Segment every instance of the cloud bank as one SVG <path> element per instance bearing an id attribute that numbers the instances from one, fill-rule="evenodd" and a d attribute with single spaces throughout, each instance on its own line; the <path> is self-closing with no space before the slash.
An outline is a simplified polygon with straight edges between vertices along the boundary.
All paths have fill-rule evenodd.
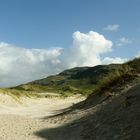
<path id="1" fill-rule="evenodd" d="M 94 66 L 99 64 L 120 63 L 124 62 L 125 60 L 126 59 L 116 58 L 108 58 L 101 59 L 101 55 L 112 51 L 112 45 L 113 45 L 112 41 L 108 40 L 102 35 L 96 32 L 91 31 L 87 33 L 82 33 L 78 31 L 73 33 L 73 42 L 71 47 L 64 49 L 60 47 L 51 48 L 43 49 L 30 49 L 18 47 L 10 44 L 4 43 L 0 43 L 0 86 L 14 86 L 23 83 L 31 81 L 37 79 L 43 78 L 49 75 L 58 73 L 65 69 L 74 67 L 85 66 Z"/>
<path id="2" fill-rule="evenodd" d="M 104 64 L 109 64 L 113 63 L 114 64 L 120 64 L 125 62 L 129 60 L 127 58 L 123 58 L 117 57 L 115 58 L 105 57 L 102 62 Z"/>
<path id="3" fill-rule="evenodd" d="M 58 58 L 61 54 L 61 48 L 43 49 L 32 49 L 20 48 L 9 44 L 3 43 L 1 43 L 0 46 L 0 86 L 10 86 L 22 83 L 28 81 L 45 76 L 47 74 L 55 73 L 58 71 L 56 66 L 60 63 Z"/>

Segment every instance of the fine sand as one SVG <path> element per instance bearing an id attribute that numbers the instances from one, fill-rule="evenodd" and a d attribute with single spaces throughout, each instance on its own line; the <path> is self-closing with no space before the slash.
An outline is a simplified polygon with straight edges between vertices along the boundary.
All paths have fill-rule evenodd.
<path id="1" fill-rule="evenodd" d="M 35 134 L 38 132 L 45 129 L 51 129 L 65 124 L 65 123 L 70 120 L 64 119 L 63 120 L 63 121 L 51 118 L 47 119 L 48 116 L 56 115 L 65 109 L 82 100 L 84 100 L 84 98 L 78 96 L 65 98 L 25 98 L 25 97 L 20 100 L 20 102 L 18 102 L 8 95 L 5 95 L 1 93 L 0 96 L 0 140 L 41 140 L 45 139 L 46 140 L 51 140 L 51 138 L 49 139 L 49 136 L 44 138 L 37 135 Z M 56 139 L 54 135 L 54 139 L 58 140 Z"/>

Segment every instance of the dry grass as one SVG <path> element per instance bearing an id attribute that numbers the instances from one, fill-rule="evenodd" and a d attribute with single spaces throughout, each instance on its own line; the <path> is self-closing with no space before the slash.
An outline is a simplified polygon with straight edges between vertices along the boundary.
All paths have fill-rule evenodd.
<path id="1" fill-rule="evenodd" d="M 42 96 L 36 93 L 22 90 L 13 89 L 1 88 L 0 91 L 0 93 L 9 95 L 15 99 L 16 101 L 20 101 L 20 98 L 23 97 L 29 97 L 29 98 L 33 97 L 37 97 L 37 98 Z"/>
<path id="2" fill-rule="evenodd" d="M 101 94 L 108 90 L 110 90 L 113 86 L 117 85 L 121 85 L 126 83 L 125 82 L 133 79 L 133 77 L 134 79 L 136 75 L 136 71 L 135 68 L 134 68 L 127 63 L 125 64 L 124 64 L 120 66 L 113 71 L 101 80 L 98 84 L 93 93 Z"/>

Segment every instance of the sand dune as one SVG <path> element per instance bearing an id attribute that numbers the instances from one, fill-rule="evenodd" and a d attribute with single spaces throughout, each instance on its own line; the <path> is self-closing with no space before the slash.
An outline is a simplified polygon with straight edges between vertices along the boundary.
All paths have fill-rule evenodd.
<path id="1" fill-rule="evenodd" d="M 0 139 L 3 140 L 39 140 L 43 139 L 34 134 L 34 133 L 43 129 L 56 127 L 62 123 L 62 122 L 51 119 L 47 120 L 42 119 L 48 116 L 57 114 L 59 110 L 60 111 L 66 108 L 71 106 L 71 105 L 80 101 L 84 99 L 85 98 L 77 97 L 69 97 L 64 99 L 58 98 L 26 98 L 22 98 L 20 103 L 19 103 L 9 96 L 8 95 L 0 94 Z"/>

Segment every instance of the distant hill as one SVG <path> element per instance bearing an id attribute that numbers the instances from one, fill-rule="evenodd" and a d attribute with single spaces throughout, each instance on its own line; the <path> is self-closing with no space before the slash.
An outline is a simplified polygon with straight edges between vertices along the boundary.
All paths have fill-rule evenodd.
<path id="1" fill-rule="evenodd" d="M 55 92 L 67 95 L 74 94 L 88 94 L 92 92 L 95 88 L 101 79 L 107 75 L 112 71 L 118 67 L 120 65 L 114 64 L 110 64 L 112 65 L 100 65 L 93 67 L 78 67 L 66 70 L 62 72 L 57 75 L 50 76 L 46 78 L 38 80 L 22 85 L 15 87 L 14 88 L 22 90 L 33 91 L 40 92 L 44 92 L 46 91 L 51 92 Z"/>
<path id="2" fill-rule="evenodd" d="M 100 65 L 92 67 L 78 67 L 66 70 L 56 75 L 53 75 L 39 80 L 33 81 L 29 83 L 10 88 L 10 89 L 14 89 L 23 91 L 40 92 L 48 92 L 59 93 L 64 96 L 69 96 L 75 94 L 89 95 L 89 94 L 97 92 L 102 93 L 102 91 L 108 90 L 110 88 L 115 85 L 119 84 L 123 84 L 124 81 L 128 81 L 135 77 L 136 74 L 137 76 L 137 73 L 140 73 L 140 59 L 138 58 L 123 64 Z"/>

